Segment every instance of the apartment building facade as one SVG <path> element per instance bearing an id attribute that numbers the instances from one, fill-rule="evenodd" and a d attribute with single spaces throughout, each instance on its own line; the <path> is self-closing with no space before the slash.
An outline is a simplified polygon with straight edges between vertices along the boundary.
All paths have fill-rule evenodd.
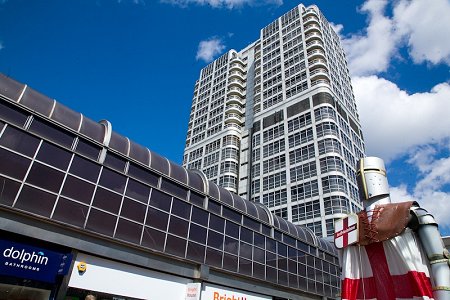
<path id="1" fill-rule="evenodd" d="M 338 36 L 317 6 L 306 7 L 300 4 L 262 29 L 258 40 L 239 51 L 231 50 L 202 69 L 195 86 L 183 160 L 183 167 L 201 170 L 209 180 L 249 200 L 265 204 L 273 213 L 299 225 L 306 225 L 318 235 L 326 237 L 332 235 L 334 221 L 345 213 L 357 211 L 361 206 L 358 195 L 356 180 L 356 161 L 364 155 L 364 142 L 344 51 Z"/>

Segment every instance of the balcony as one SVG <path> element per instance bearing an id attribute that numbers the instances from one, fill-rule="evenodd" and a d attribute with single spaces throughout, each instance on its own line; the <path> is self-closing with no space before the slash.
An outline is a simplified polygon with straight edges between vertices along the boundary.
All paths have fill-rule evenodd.
<path id="1" fill-rule="evenodd" d="M 308 9 L 303 15 L 304 19 L 305 18 L 309 16 L 318 16 L 318 13 L 313 9 Z"/>
<path id="2" fill-rule="evenodd" d="M 244 119 L 241 115 L 232 113 L 230 113 L 225 115 L 225 124 L 235 124 L 242 125 L 244 123 Z"/>
<path id="3" fill-rule="evenodd" d="M 229 88 L 227 92 L 227 95 L 237 95 L 243 97 L 245 96 L 245 89 L 239 87 L 233 86 L 229 87 Z"/>
<path id="4" fill-rule="evenodd" d="M 227 129 L 232 129 L 240 131 L 242 130 L 242 127 L 240 125 L 232 123 L 228 124 L 227 123 L 224 127 L 225 131 Z"/>
<path id="5" fill-rule="evenodd" d="M 241 79 L 244 80 L 245 78 L 245 73 L 240 70 L 234 70 L 236 71 L 232 71 L 229 73 L 229 77 L 232 78 L 236 78 L 236 77 Z"/>
<path id="6" fill-rule="evenodd" d="M 320 84 L 321 85 L 328 85 L 329 87 L 330 83 L 328 80 L 324 79 L 318 79 L 320 80 L 311 81 L 311 86 L 315 86 Z"/>
<path id="7" fill-rule="evenodd" d="M 312 70 L 322 66 L 328 68 L 327 63 L 325 59 L 312 59 L 314 60 L 310 60 L 309 59 L 308 64 L 310 68 L 310 71 L 312 71 Z"/>
<path id="8" fill-rule="evenodd" d="M 303 18 L 303 22 L 305 26 L 311 24 L 316 24 L 320 25 L 319 20 L 317 16 L 311 15 L 311 16 Z"/>
<path id="9" fill-rule="evenodd" d="M 306 35 L 305 36 L 305 41 L 306 43 L 310 42 L 314 40 L 320 40 L 320 42 L 323 38 L 321 34 L 322 33 L 317 32 L 314 32 L 310 33 Z"/>
<path id="10" fill-rule="evenodd" d="M 320 49 L 324 49 L 324 46 L 322 41 L 318 40 L 314 40 L 310 42 L 309 41 L 306 45 L 306 49 L 308 50 L 309 49 L 314 49 L 318 48 Z"/>
<path id="11" fill-rule="evenodd" d="M 241 115 L 244 113 L 244 109 L 241 105 L 237 104 L 229 104 L 231 105 L 227 105 L 225 108 L 226 113 L 235 113 Z"/>
<path id="12" fill-rule="evenodd" d="M 232 79 L 230 78 L 228 82 L 229 85 L 232 86 L 236 86 L 242 88 L 246 87 L 245 86 L 245 81 L 242 80 L 237 78 L 232 78 Z"/>
<path id="13" fill-rule="evenodd" d="M 234 70 L 239 70 L 243 71 L 244 70 L 244 66 L 242 64 L 238 63 L 233 63 L 230 65 L 230 69 L 231 71 Z"/>
<path id="14" fill-rule="evenodd" d="M 318 68 L 310 72 L 310 76 L 312 82 L 313 81 L 320 79 L 325 79 L 329 81 L 329 74 L 327 69 L 323 68 Z"/>
<path id="15" fill-rule="evenodd" d="M 316 31 L 316 32 L 320 32 L 320 26 L 316 24 L 311 24 L 307 26 L 305 26 L 304 30 L 305 34 L 309 34 L 308 33 Z"/>
<path id="16" fill-rule="evenodd" d="M 244 101 L 243 97 L 242 97 L 235 95 L 231 95 L 233 96 L 229 96 L 226 101 L 226 104 L 229 105 L 235 104 L 243 106 L 244 105 Z"/>
<path id="17" fill-rule="evenodd" d="M 315 50 L 308 51 L 307 54 L 307 58 L 310 59 L 315 59 L 320 58 L 325 59 L 325 52 L 323 50 L 319 49 L 313 49 Z"/>

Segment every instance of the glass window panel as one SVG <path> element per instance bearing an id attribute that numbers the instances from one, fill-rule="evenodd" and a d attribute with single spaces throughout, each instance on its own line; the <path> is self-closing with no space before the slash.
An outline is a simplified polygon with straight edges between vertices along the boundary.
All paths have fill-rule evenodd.
<path id="1" fill-rule="evenodd" d="M 163 178 L 161 182 L 161 189 L 182 199 L 186 199 L 187 197 L 187 189 L 175 183 Z"/>
<path id="2" fill-rule="evenodd" d="M 192 222 L 194 222 L 201 225 L 206 226 L 208 225 L 208 221 L 209 213 L 201 209 L 194 206 L 192 209 L 192 214 L 191 218 Z"/>
<path id="3" fill-rule="evenodd" d="M 271 232 L 271 228 L 269 226 L 262 224 L 262 233 L 268 236 L 270 236 Z"/>
<path id="4" fill-rule="evenodd" d="M 168 231 L 171 233 L 185 238 L 186 237 L 188 232 L 189 224 L 188 222 L 180 218 L 173 216 L 170 217 L 169 227 Z"/>
<path id="5" fill-rule="evenodd" d="M 241 233 L 240 237 L 241 241 L 244 241 L 251 244 L 253 243 L 253 232 L 250 230 L 244 227 L 241 227 Z"/>
<path id="6" fill-rule="evenodd" d="M 254 260 L 260 263 L 264 264 L 265 262 L 265 252 L 264 250 L 257 247 L 253 247 L 253 260 Z"/>
<path id="7" fill-rule="evenodd" d="M 169 175 L 169 166 L 168 161 L 167 159 L 162 157 L 154 152 L 151 152 L 151 168 L 155 169 L 164 174 Z"/>
<path id="8" fill-rule="evenodd" d="M 239 273 L 246 275 L 252 276 L 252 262 L 251 260 L 247 260 L 242 258 L 239 258 Z"/>
<path id="9" fill-rule="evenodd" d="M 237 255 L 238 255 L 239 249 L 239 241 L 236 239 L 226 236 L 225 237 L 224 250 L 227 252 Z"/>
<path id="10" fill-rule="evenodd" d="M 8 206 L 12 206 L 18 191 L 20 187 L 20 183 L 11 180 L 0 176 L 0 204 L 2 204 Z"/>
<path id="11" fill-rule="evenodd" d="M 286 245 L 279 242 L 277 242 L 278 248 L 278 254 L 286 257 L 287 255 L 287 247 Z"/>
<path id="12" fill-rule="evenodd" d="M 148 207 L 148 209 L 146 221 L 146 225 L 147 225 L 166 231 L 169 217 L 169 215 L 161 211 L 155 209 L 151 207 Z"/>
<path id="13" fill-rule="evenodd" d="M 125 192 L 126 195 L 143 203 L 147 204 L 150 192 L 150 187 L 149 187 L 130 178 L 128 181 L 126 193 Z"/>
<path id="14" fill-rule="evenodd" d="M 117 218 L 118 217 L 92 208 L 89 214 L 88 220 L 86 225 L 86 229 L 109 236 L 113 236 Z"/>
<path id="15" fill-rule="evenodd" d="M 149 170 L 147 170 L 132 163 L 130 163 L 128 171 L 128 175 L 146 183 L 154 187 L 157 187 L 159 178 L 159 176 Z"/>
<path id="16" fill-rule="evenodd" d="M 34 133 L 38 134 L 38 135 L 54 142 L 68 148 L 72 148 L 73 141 L 75 136 L 65 131 L 61 128 L 59 128 L 54 125 L 41 120 L 35 118 L 31 124 L 29 130 Z"/>
<path id="17" fill-rule="evenodd" d="M 277 257 L 278 261 L 278 268 L 283 270 L 286 271 L 287 271 L 287 259 L 284 257 L 282 257 L 278 255 Z"/>
<path id="18" fill-rule="evenodd" d="M 68 175 L 65 181 L 63 189 L 61 194 L 74 199 L 82 202 L 86 204 L 90 204 L 94 190 L 95 186 L 87 182 L 74 177 L 70 175 Z"/>
<path id="19" fill-rule="evenodd" d="M 162 251 L 163 251 L 164 247 L 166 233 L 147 227 L 144 227 L 144 231 L 141 245 L 145 247 L 147 247 L 153 250 Z"/>
<path id="20" fill-rule="evenodd" d="M 0 173 L 10 176 L 19 180 L 23 180 L 24 177 L 27 171 L 31 161 L 26 158 L 0 148 Z"/>
<path id="21" fill-rule="evenodd" d="M 66 170 L 69 164 L 70 160 L 73 154 L 65 150 L 52 144 L 48 143 L 44 141 L 41 146 L 39 150 L 37 155 L 37 159 L 45 163 L 49 164 L 62 170 Z"/>
<path id="22" fill-rule="evenodd" d="M 115 191 L 119 193 L 123 193 L 126 181 L 127 178 L 124 176 L 106 168 L 103 168 L 103 169 L 99 182 L 99 184 L 105 187 Z"/>
<path id="23" fill-rule="evenodd" d="M 189 219 L 191 210 L 191 205 L 175 198 L 173 200 L 171 212 L 173 214 L 186 219 Z"/>
<path id="24" fill-rule="evenodd" d="M 104 165 L 109 167 L 120 172 L 124 172 L 124 169 L 126 164 L 126 160 L 108 151 L 105 158 Z"/>
<path id="25" fill-rule="evenodd" d="M 116 238 L 127 241 L 132 243 L 139 244 L 140 242 L 141 235 L 143 226 L 133 222 L 120 218 L 119 219 L 115 235 L 115 239 Z"/>
<path id="26" fill-rule="evenodd" d="M 1 145 L 13 150 L 30 157 L 33 157 L 40 141 L 41 140 L 31 135 L 12 126 L 8 126 L 5 130 L 0 139 L 0 145 Z"/>
<path id="27" fill-rule="evenodd" d="M 129 143 L 127 138 L 121 135 L 120 135 L 114 131 L 113 131 L 111 135 L 111 139 L 109 145 L 111 148 L 125 155 L 128 155 L 128 151 Z"/>
<path id="28" fill-rule="evenodd" d="M 288 273 L 290 274 L 288 274 L 289 286 L 294 288 L 298 288 L 298 276 L 293 274 Z"/>
<path id="29" fill-rule="evenodd" d="M 29 108 L 33 111 L 38 112 L 48 117 L 52 109 L 54 102 L 55 101 L 51 99 L 44 95 L 43 95 L 29 87 L 27 87 L 22 96 L 20 103 Z"/>
<path id="30" fill-rule="evenodd" d="M 228 221 L 226 221 L 226 234 L 230 236 L 235 238 L 239 238 L 239 225 L 236 224 L 232 222 Z"/>
<path id="31" fill-rule="evenodd" d="M 265 247 L 265 238 L 264 236 L 260 234 L 255 232 L 254 235 L 254 245 L 260 247 L 264 249 Z"/>
<path id="32" fill-rule="evenodd" d="M 282 285 L 288 285 L 288 279 L 287 272 L 282 271 L 278 271 L 278 283 Z"/>
<path id="33" fill-rule="evenodd" d="M 129 156 L 134 159 L 144 164 L 144 165 L 148 165 L 149 164 L 150 154 L 147 148 L 144 147 L 132 141 L 130 143 L 130 147 Z"/>
<path id="34" fill-rule="evenodd" d="M 307 276 L 306 271 L 306 265 L 302 264 L 303 263 L 298 263 L 298 274 L 304 277 L 306 277 Z"/>
<path id="35" fill-rule="evenodd" d="M 24 186 L 21 191 L 18 199 L 14 207 L 20 209 L 28 211 L 34 214 L 41 215 L 45 217 L 49 217 L 53 209 L 56 200 L 56 196 L 46 192 L 28 186 Z"/>
<path id="36" fill-rule="evenodd" d="M 209 246 L 222 250 L 223 248 L 223 242 L 224 244 L 223 238 L 224 238 L 223 234 L 222 234 L 209 230 L 208 235 L 208 246 Z"/>
<path id="37" fill-rule="evenodd" d="M 32 167 L 27 177 L 26 182 L 48 190 L 56 193 L 59 192 L 64 176 L 64 173 L 43 165 L 39 163 L 35 162 Z"/>
<path id="38" fill-rule="evenodd" d="M 207 231 L 206 228 L 203 227 L 192 223 L 190 226 L 189 235 L 189 239 L 190 239 L 199 243 L 206 244 L 206 235 Z"/>
<path id="39" fill-rule="evenodd" d="M 72 162 L 69 172 L 73 174 L 95 183 L 97 181 L 100 170 L 100 166 L 86 159 L 82 158 L 79 156 L 75 155 Z"/>
<path id="40" fill-rule="evenodd" d="M 15 107 L 11 107 L 13 106 L 9 104 L 4 101 L 0 101 L 0 118 L 4 119 L 6 121 L 17 125 L 23 127 L 28 117 L 28 113 L 20 111 Z"/>
<path id="41" fill-rule="evenodd" d="M 58 200 L 55 210 L 53 214 L 52 219 L 59 221 L 79 227 L 84 227 L 84 223 L 86 219 L 88 212 L 89 207 L 85 205 L 78 203 L 62 197 L 61 196 Z"/>
<path id="42" fill-rule="evenodd" d="M 223 215 L 224 217 L 234 221 L 240 224 L 241 224 L 241 220 L 242 216 L 241 213 L 235 211 L 229 208 L 224 206 L 223 209 Z"/>
<path id="43" fill-rule="evenodd" d="M 145 222 L 144 221 L 146 210 L 146 206 L 142 204 L 141 203 L 125 197 L 122 206 L 120 214 L 123 217 L 125 217 L 141 223 Z"/>
<path id="44" fill-rule="evenodd" d="M 238 263 L 238 257 L 230 254 L 224 253 L 223 264 L 223 268 L 231 271 L 235 272 L 237 271 Z"/>
<path id="45" fill-rule="evenodd" d="M 222 218 L 212 214 L 210 216 L 210 221 L 209 226 L 210 228 L 220 232 L 222 233 L 224 232 L 224 228 L 225 220 Z"/>
<path id="46" fill-rule="evenodd" d="M 263 264 L 255 263 L 254 261 L 253 266 L 253 276 L 255 276 L 256 278 L 263 279 L 264 281 L 265 277 L 265 265 Z"/>
<path id="47" fill-rule="evenodd" d="M 191 191 L 189 199 L 190 202 L 196 205 L 201 206 L 203 207 L 204 203 L 204 201 L 205 197 L 199 194 L 195 193 Z"/>
<path id="48" fill-rule="evenodd" d="M 168 235 L 167 234 L 167 239 L 166 243 L 165 252 L 171 254 L 181 257 L 185 257 L 186 243 L 188 242 L 185 240 L 174 236 Z"/>
<path id="49" fill-rule="evenodd" d="M 101 150 L 101 147 L 89 142 L 79 138 L 76 149 L 75 151 L 78 153 L 90 158 L 97 161 Z"/>
<path id="50" fill-rule="evenodd" d="M 261 223 L 246 216 L 244 216 L 243 222 L 245 226 L 246 226 L 254 230 L 259 232 L 260 231 Z"/>
<path id="51" fill-rule="evenodd" d="M 221 210 L 222 206 L 218 203 L 210 199 L 209 198 L 208 205 L 208 210 L 217 214 L 221 214 Z"/>
<path id="52" fill-rule="evenodd" d="M 204 262 L 205 253 L 205 249 L 206 247 L 192 242 L 188 242 L 187 255 L 187 257 L 185 258 L 189 259 L 202 263 Z"/>
<path id="53" fill-rule="evenodd" d="M 208 247 L 206 251 L 206 264 L 217 267 L 221 268 L 222 266 L 222 257 L 223 253 L 222 252 Z"/>
<path id="54" fill-rule="evenodd" d="M 272 282 L 277 282 L 277 270 L 274 268 L 267 266 L 266 267 L 266 277 L 267 281 Z"/>
<path id="55" fill-rule="evenodd" d="M 187 175 L 186 170 L 182 167 L 172 162 L 168 162 L 170 163 L 170 177 L 175 179 L 185 184 L 187 184 Z"/>
<path id="56" fill-rule="evenodd" d="M 269 238 L 266 238 L 266 248 L 267 250 L 272 252 L 276 252 L 276 243 L 273 239 Z"/>
<path id="57" fill-rule="evenodd" d="M 198 174 L 192 171 L 189 171 L 188 169 L 189 182 L 189 186 L 196 189 L 200 191 L 204 191 L 205 190 L 204 183 L 202 177 Z"/>
<path id="58" fill-rule="evenodd" d="M 168 212 L 170 211 L 171 201 L 172 197 L 155 189 L 153 189 L 151 193 L 150 204 L 150 205 Z"/>
<path id="59" fill-rule="evenodd" d="M 93 202 L 93 205 L 98 208 L 108 211 L 115 214 L 118 214 L 120 207 L 122 199 L 122 196 L 115 193 L 109 191 L 100 187 L 98 187 L 95 194 Z"/>
<path id="60" fill-rule="evenodd" d="M 240 256 L 248 259 L 252 259 L 252 250 L 253 250 L 251 245 L 246 243 L 241 242 L 240 245 Z"/>

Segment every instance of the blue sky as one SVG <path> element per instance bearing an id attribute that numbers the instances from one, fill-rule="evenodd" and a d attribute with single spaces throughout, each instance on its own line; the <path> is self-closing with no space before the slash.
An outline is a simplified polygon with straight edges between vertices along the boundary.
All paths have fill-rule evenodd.
<path id="1" fill-rule="evenodd" d="M 107 119 L 112 123 L 114 130 L 176 162 L 181 163 L 194 83 L 201 69 L 211 60 L 230 49 L 240 50 L 258 38 L 260 29 L 299 3 L 290 0 L 143 0 L 0 0 L 0 72 L 28 85 L 95 120 Z M 366 142 L 367 154 L 383 157 L 386 161 L 393 200 L 416 200 L 436 216 L 443 234 L 450 235 L 450 23 L 450 2 L 446 0 L 378 0 L 356 1 L 309 0 L 301 2 L 307 5 L 316 3 L 341 36 L 346 52 Z"/>

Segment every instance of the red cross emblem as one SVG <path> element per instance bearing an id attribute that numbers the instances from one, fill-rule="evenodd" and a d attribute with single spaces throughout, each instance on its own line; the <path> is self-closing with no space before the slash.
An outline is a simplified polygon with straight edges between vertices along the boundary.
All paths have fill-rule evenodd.
<path id="1" fill-rule="evenodd" d="M 352 244 L 357 243 L 359 238 L 358 229 L 358 216 L 355 214 L 351 214 L 346 217 L 339 220 L 336 220 L 335 225 L 334 242 L 336 247 L 340 249 Z"/>

